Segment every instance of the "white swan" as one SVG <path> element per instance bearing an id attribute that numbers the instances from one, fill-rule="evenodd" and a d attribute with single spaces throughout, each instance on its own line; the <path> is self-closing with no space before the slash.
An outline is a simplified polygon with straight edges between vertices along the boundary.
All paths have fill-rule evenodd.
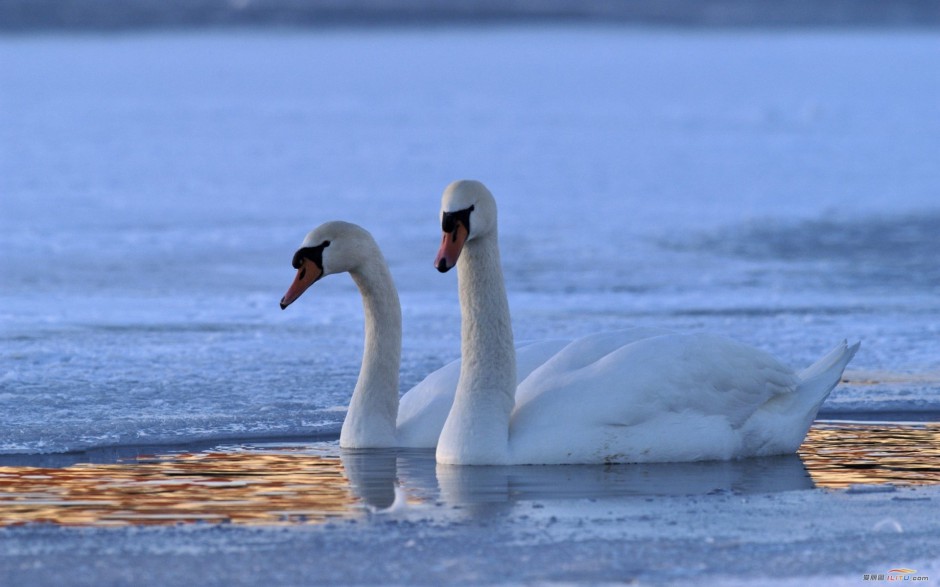
<path id="1" fill-rule="evenodd" d="M 361 292 L 365 319 L 365 341 L 361 369 L 341 431 L 340 446 L 346 448 L 370 448 L 395 447 L 434 448 L 453 400 L 460 371 L 459 359 L 430 374 L 399 400 L 399 375 L 402 331 L 399 297 L 385 259 L 371 234 L 355 224 L 335 221 L 325 223 L 308 234 L 294 256 L 292 264 L 298 271 L 292 284 L 280 303 L 282 310 L 294 302 L 315 282 L 325 275 L 349 272 Z M 520 375 L 524 376 L 564 346 L 565 341 L 544 341 L 519 348 Z"/>
<path id="2" fill-rule="evenodd" d="M 441 209 L 443 241 L 434 265 L 443 273 L 457 264 L 462 323 L 462 366 L 456 395 L 435 452 L 439 464 L 469 465 L 608 463 L 711 460 L 792 453 L 799 447 L 822 401 L 836 384 L 859 345 L 848 347 L 844 342 L 809 368 L 797 374 L 765 353 L 730 340 L 707 334 L 682 335 L 656 329 L 639 329 L 591 335 L 572 342 L 522 380 L 517 389 L 511 324 L 498 247 L 496 202 L 484 185 L 475 181 L 457 181 L 444 190 Z"/>

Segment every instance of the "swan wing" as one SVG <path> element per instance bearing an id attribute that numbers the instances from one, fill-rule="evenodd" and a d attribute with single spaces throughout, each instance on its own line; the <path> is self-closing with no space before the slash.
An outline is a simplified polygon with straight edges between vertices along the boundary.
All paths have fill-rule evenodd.
<path id="1" fill-rule="evenodd" d="M 600 356 L 588 354 L 613 341 L 575 341 L 530 375 L 519 388 L 510 428 L 510 448 L 514 463 L 629 462 L 699 460 L 740 456 L 741 426 L 771 398 L 794 393 L 797 383 L 795 373 L 764 352 L 714 335 L 652 334 L 632 338 L 623 333 L 626 343 Z"/>

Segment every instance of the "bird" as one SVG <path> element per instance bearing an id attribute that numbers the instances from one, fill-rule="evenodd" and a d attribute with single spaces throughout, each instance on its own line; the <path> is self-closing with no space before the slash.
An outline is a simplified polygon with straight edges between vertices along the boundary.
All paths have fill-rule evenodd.
<path id="1" fill-rule="evenodd" d="M 760 350 L 712 333 L 679 333 L 654 327 L 594 333 L 569 342 L 517 383 L 512 324 L 499 251 L 496 200 L 482 182 L 462 179 L 447 186 L 441 200 L 440 217 L 443 240 L 433 264 L 442 274 L 457 266 L 461 322 L 461 366 L 456 392 L 436 448 L 436 462 L 446 465 L 596 464 L 722 460 L 796 452 L 824 399 L 836 385 L 860 343 L 849 345 L 844 340 L 810 367 L 797 372 Z"/>

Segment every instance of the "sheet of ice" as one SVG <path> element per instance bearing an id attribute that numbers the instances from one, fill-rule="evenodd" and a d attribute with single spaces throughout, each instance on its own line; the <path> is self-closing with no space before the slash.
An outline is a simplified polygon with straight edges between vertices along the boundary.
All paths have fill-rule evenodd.
<path id="1" fill-rule="evenodd" d="M 707 32 L 535 26 L 531 27 L 321 30 L 302 33 L 250 32 L 1 37 L 0 47 L 0 453 L 36 453 L 131 443 L 188 442 L 207 438 L 305 435 L 337 429 L 358 371 L 362 314 L 355 288 L 345 276 L 324 280 L 285 313 L 276 307 L 293 274 L 288 261 L 307 230 L 329 219 L 345 219 L 366 225 L 383 247 L 401 291 L 404 314 L 403 390 L 459 353 L 459 316 L 453 275 L 441 276 L 430 267 L 439 232 L 436 214 L 440 190 L 453 179 L 472 176 L 486 181 L 499 199 L 503 255 L 517 339 L 569 336 L 635 324 L 716 331 L 766 349 L 797 367 L 808 364 L 843 338 L 863 340 L 862 350 L 824 410 L 846 412 L 940 410 L 940 309 L 938 292 L 940 105 L 939 37 L 929 32 Z"/>

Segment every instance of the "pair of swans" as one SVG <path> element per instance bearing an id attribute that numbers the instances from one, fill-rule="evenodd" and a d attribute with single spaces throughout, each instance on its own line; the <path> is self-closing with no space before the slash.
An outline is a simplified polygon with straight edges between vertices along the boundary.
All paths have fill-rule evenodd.
<path id="1" fill-rule="evenodd" d="M 821 405 L 860 346 L 842 343 L 807 369 L 796 373 L 762 351 L 711 334 L 679 334 L 651 327 L 593 334 L 570 342 L 551 340 L 515 349 L 499 253 L 496 200 L 482 183 L 465 180 L 452 183 L 444 191 L 441 207 L 443 238 L 434 266 L 443 273 L 457 265 L 461 316 L 461 359 L 434 372 L 399 399 L 398 390 L 401 344 L 401 312 L 397 291 L 382 253 L 367 230 L 346 222 L 328 222 L 309 233 L 292 260 L 298 274 L 280 304 L 283 310 L 323 276 L 348 271 L 363 295 L 365 339 L 362 367 L 341 432 L 340 445 L 345 448 L 398 447 L 435 447 L 438 463 L 461 465 L 578 464 L 717 460 L 795 453 Z"/>

